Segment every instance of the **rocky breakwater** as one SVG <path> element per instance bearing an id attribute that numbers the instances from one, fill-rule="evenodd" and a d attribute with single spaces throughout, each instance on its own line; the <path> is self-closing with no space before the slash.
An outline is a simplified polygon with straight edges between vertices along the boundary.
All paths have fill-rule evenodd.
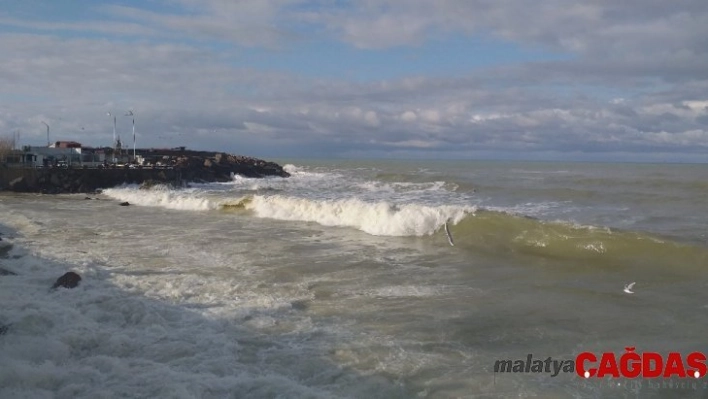
<path id="1" fill-rule="evenodd" d="M 16 192 L 38 192 L 50 194 L 65 193 L 90 193 L 100 189 L 112 187 L 123 184 L 157 184 L 182 185 L 189 182 L 223 182 L 230 181 L 234 175 L 256 178 L 272 176 L 289 177 L 290 175 L 278 164 L 254 158 L 228 154 L 209 152 L 181 151 L 178 153 L 160 156 L 160 166 L 154 165 L 145 166 L 137 165 L 110 166 L 102 168 L 12 168 L 0 169 L 0 188 Z"/>
<path id="2" fill-rule="evenodd" d="M 181 173 L 181 180 L 189 182 L 224 182 L 231 181 L 234 175 L 240 175 L 245 177 L 258 178 L 273 176 L 282 177 L 289 177 L 290 175 L 278 164 L 255 158 L 221 153 L 192 153 L 177 156 L 174 161 L 174 168 Z"/>

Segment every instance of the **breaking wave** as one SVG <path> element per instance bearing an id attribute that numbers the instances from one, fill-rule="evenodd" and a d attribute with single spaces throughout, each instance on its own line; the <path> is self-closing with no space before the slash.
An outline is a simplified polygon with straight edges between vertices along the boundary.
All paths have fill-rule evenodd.
<path id="1" fill-rule="evenodd" d="M 168 209 L 197 211 L 220 210 L 247 210 L 257 217 L 289 221 L 315 222 L 325 226 L 351 227 L 376 236 L 422 236 L 432 234 L 448 221 L 456 223 L 463 219 L 466 215 L 474 212 L 477 208 L 450 205 L 434 206 L 415 204 L 395 204 L 383 201 L 377 202 L 369 202 L 358 199 L 319 200 L 277 195 L 248 195 L 237 198 L 227 198 L 204 191 L 194 190 L 142 190 L 132 187 L 105 190 L 103 194 L 120 201 L 127 201 L 134 205 L 162 207 Z"/>
<path id="2" fill-rule="evenodd" d="M 430 206 L 415 204 L 407 204 L 397 205 L 386 202 L 371 203 L 356 199 L 328 200 L 313 200 L 275 195 L 276 196 L 255 196 L 251 202 L 245 206 L 258 217 L 282 220 L 314 222 L 327 226 L 333 226 L 352 227 L 370 234 L 380 236 L 422 236 L 432 234 L 449 220 L 455 223 L 463 219 L 466 215 L 474 212 L 477 208 L 471 207 L 447 206 Z"/>
<path id="3" fill-rule="evenodd" d="M 232 192 L 191 189 L 174 190 L 165 188 L 140 190 L 134 186 L 104 190 L 107 196 L 136 205 L 153 206 L 186 211 L 221 211 L 239 216 L 250 216 L 286 221 L 312 222 L 325 226 L 353 228 L 375 236 L 423 237 L 440 233 L 436 239 L 445 240 L 441 229 L 447 221 L 457 248 L 478 252 L 511 253 L 560 259 L 572 259 L 593 262 L 599 260 L 621 262 L 626 259 L 643 260 L 648 262 L 708 264 L 708 250 L 699 246 L 691 246 L 637 232 L 617 230 L 601 227 L 579 225 L 566 221 L 546 221 L 526 216 L 539 210 L 528 204 L 505 209 L 501 207 L 479 207 L 472 205 L 435 205 L 416 203 L 397 203 L 381 200 L 375 201 L 356 198 L 324 199 L 306 198 L 276 194 L 250 194 L 236 195 Z"/>

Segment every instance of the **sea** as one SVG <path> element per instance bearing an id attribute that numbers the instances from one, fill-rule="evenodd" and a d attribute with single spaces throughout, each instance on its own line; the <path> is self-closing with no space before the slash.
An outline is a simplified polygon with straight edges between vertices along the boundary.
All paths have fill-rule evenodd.
<path id="1" fill-rule="evenodd" d="M 615 353 L 618 361 L 623 353 L 708 353 L 708 164 L 568 163 L 489 161 L 317 160 L 281 160 L 292 177 L 253 179 L 236 176 L 230 182 L 144 189 L 133 186 L 115 187 L 98 194 L 47 195 L 0 193 L 0 267 L 17 275 L 0 275 L 0 398 L 708 398 L 708 377 L 692 378 L 583 378 L 578 373 L 495 369 L 501 360 L 573 361 L 581 353 Z M 49 289 L 57 278 L 70 270 L 83 277 L 78 288 Z"/>

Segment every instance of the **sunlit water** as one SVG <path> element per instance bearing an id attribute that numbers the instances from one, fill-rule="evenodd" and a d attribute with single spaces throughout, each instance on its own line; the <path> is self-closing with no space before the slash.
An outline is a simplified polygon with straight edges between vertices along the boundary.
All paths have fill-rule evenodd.
<path id="1" fill-rule="evenodd" d="M 233 183 L 197 185 L 182 189 L 123 187 L 109 190 L 89 201 L 82 196 L 0 195 L 3 242 L 15 244 L 0 260 L 0 266 L 20 276 L 0 276 L 0 323 L 11 327 L 0 339 L 0 397 L 58 397 L 351 398 L 548 397 L 706 397 L 704 384 L 679 390 L 597 380 L 584 381 L 574 374 L 494 374 L 495 360 L 537 358 L 572 359 L 582 351 L 622 353 L 629 345 L 644 351 L 708 352 L 708 279 L 708 165 L 671 165 L 467 162 L 299 161 L 289 164 L 291 179 L 234 179 Z M 69 269 L 84 277 L 78 289 L 49 291 L 52 281 Z M 450 246 L 443 230 L 447 220 L 456 246 Z M 636 281 L 633 295 L 623 293 L 624 284 Z"/>

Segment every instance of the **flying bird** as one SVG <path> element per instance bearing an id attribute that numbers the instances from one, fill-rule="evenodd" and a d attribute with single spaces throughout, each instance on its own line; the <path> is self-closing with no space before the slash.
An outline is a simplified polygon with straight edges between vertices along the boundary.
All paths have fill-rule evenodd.
<path id="1" fill-rule="evenodd" d="M 633 283 L 626 284 L 624 288 L 624 292 L 629 294 L 633 294 L 634 293 L 632 290 L 632 289 L 635 284 L 635 282 L 631 282 Z"/>

